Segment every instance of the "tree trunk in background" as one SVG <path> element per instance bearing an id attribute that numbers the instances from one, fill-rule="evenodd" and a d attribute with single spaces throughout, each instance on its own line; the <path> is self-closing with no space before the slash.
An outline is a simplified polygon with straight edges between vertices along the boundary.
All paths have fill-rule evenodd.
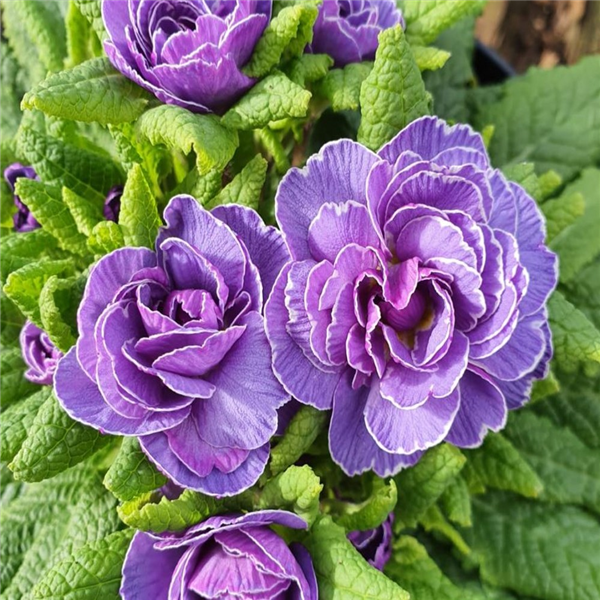
<path id="1" fill-rule="evenodd" d="M 571 64 L 577 62 L 582 55 L 600 53 L 600 0 L 491 0 L 486 7 L 476 26 L 476 36 L 485 44 L 493 48 L 519 72 L 523 72 L 532 65 L 549 68 L 559 64 Z"/>

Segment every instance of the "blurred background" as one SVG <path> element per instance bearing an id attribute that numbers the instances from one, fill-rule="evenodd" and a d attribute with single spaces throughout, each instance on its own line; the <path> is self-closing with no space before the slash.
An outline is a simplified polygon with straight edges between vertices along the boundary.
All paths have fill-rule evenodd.
<path id="1" fill-rule="evenodd" d="M 583 55 L 600 53 L 600 0 L 490 0 L 476 24 L 476 36 L 481 42 L 494 50 L 519 74 L 531 66 L 537 65 L 543 68 L 550 68 L 560 64 L 573 64 Z"/>

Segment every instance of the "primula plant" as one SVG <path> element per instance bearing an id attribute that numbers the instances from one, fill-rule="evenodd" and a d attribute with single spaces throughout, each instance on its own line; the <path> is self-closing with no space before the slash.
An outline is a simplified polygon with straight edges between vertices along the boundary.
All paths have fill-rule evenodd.
<path id="1" fill-rule="evenodd" d="M 481 86 L 472 69 L 474 21 L 484 4 L 476 0 L 2 0 L 1 299 L 0 531 L 2 600 L 251 600 L 600 600 L 600 57 L 588 57 L 571 67 L 532 71 L 499 84 Z"/>

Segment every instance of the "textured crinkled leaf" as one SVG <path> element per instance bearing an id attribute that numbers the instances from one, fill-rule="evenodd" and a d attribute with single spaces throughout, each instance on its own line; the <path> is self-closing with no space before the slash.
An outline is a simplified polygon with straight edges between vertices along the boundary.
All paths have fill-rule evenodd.
<path id="1" fill-rule="evenodd" d="M 30 428 L 33 422 L 38 410 L 47 399 L 51 392 L 51 387 L 47 386 L 43 386 L 36 392 L 20 401 L 10 405 L 7 409 L 2 411 L 2 417 L 0 420 L 0 460 L 5 461 L 10 461 L 16 454 L 27 436 L 27 432 Z"/>
<path id="2" fill-rule="evenodd" d="M 89 21 L 100 40 L 103 40 L 107 35 L 103 22 L 101 10 L 101 0 L 73 0 L 85 18 Z"/>
<path id="3" fill-rule="evenodd" d="M 413 527 L 419 518 L 431 505 L 435 503 L 444 492 L 452 480 L 459 474 L 465 463 L 466 459 L 462 452 L 455 447 L 448 444 L 443 444 L 429 450 L 414 467 L 401 472 L 394 478 L 398 489 L 398 501 L 396 507 L 397 523 L 398 527 L 406 526 Z"/>
<path id="4" fill-rule="evenodd" d="M 123 181 L 123 176 L 119 167 L 110 157 L 78 147 L 47 135 L 30 127 L 22 125 L 17 136 L 17 146 L 20 153 L 28 163 L 32 165 L 42 180 L 48 185 L 65 186 L 82 196 L 92 198 L 99 198 L 103 201 L 110 188 Z"/>
<path id="5" fill-rule="evenodd" d="M 301 55 L 304 48 L 312 39 L 312 27 L 319 11 L 313 1 L 283 8 L 277 15 L 273 17 L 256 45 L 253 55 L 244 70 L 250 77 L 262 77 L 278 64 L 285 53 L 289 55 Z"/>
<path id="6" fill-rule="evenodd" d="M 592 263 L 585 267 L 579 272 L 577 277 L 568 283 L 568 287 L 565 292 L 567 298 L 581 310 L 593 323 L 600 331 L 600 294 L 597 293 L 600 288 L 600 255 Z"/>
<path id="7" fill-rule="evenodd" d="M 130 530 L 123 530 L 112 534 L 103 539 L 88 544 L 53 567 L 32 590 L 32 600 L 56 600 L 60 599 L 79 600 L 89 600 L 93 598 L 105 600 L 118 600 L 121 580 L 121 571 L 125 556 L 134 532 Z"/>
<path id="8" fill-rule="evenodd" d="M 506 433 L 521 454 L 531 465 L 542 480 L 544 488 L 542 498 L 552 502 L 582 505 L 592 511 L 600 514 L 600 449 L 590 449 L 568 429 L 558 427 L 548 418 L 527 411 L 514 415 Z"/>
<path id="9" fill-rule="evenodd" d="M 496 102 L 479 104 L 474 119 L 475 126 L 479 128 L 491 123 L 496 129 L 489 150 L 493 163 L 498 166 L 525 161 L 534 162 L 538 173 L 543 173 L 551 169 L 555 171 L 566 180 L 573 178 L 582 169 L 595 163 L 600 157 L 600 138 L 597 134 L 600 124 L 600 113 L 597 109 L 600 98 L 600 56 L 583 58 L 577 65 L 546 70 L 532 68 L 525 76 L 511 79 L 504 85 L 501 99 Z"/>
<path id="10" fill-rule="evenodd" d="M 418 46 L 412 45 L 411 48 L 417 65 L 421 71 L 432 71 L 440 69 L 444 66 L 450 57 L 451 53 L 442 49 L 430 46 Z"/>
<path id="11" fill-rule="evenodd" d="M 223 169 L 232 157 L 239 142 L 237 133 L 223 126 L 219 118 L 214 115 L 205 115 L 195 114 L 177 106 L 163 105 L 145 112 L 139 119 L 136 126 L 141 133 L 148 138 L 152 144 L 165 144 L 168 148 L 181 150 L 185 155 L 189 154 L 192 150 L 196 153 L 197 165 L 200 174 L 205 174 L 212 169 Z"/>
<path id="12" fill-rule="evenodd" d="M 560 389 L 560 385 L 558 380 L 551 369 L 544 380 L 537 380 L 533 383 L 530 401 L 532 404 L 546 397 L 557 393 Z"/>
<path id="13" fill-rule="evenodd" d="M 51 256 L 56 257 L 60 253 L 55 252 L 58 246 L 57 240 L 48 232 L 41 229 L 37 229 L 32 231 L 7 235 L 0 238 L 0 256 L 1 278 L 3 284 L 11 272 L 16 270 L 45 256 Z"/>
<path id="14" fill-rule="evenodd" d="M 541 194 L 541 200 L 544 201 L 553 196 L 563 184 L 563 180 L 561 176 L 553 170 L 549 170 L 538 177 Z"/>
<path id="15" fill-rule="evenodd" d="M 471 600 L 471 596 L 468 592 L 457 587 L 439 568 L 433 559 L 429 557 L 426 549 L 415 538 L 408 536 L 401 536 L 393 546 L 393 555 L 391 561 L 386 565 L 384 573 L 410 593 L 410 597 L 416 600 Z"/>
<path id="16" fill-rule="evenodd" d="M 511 491 L 527 497 L 538 497 L 543 489 L 543 485 L 536 473 L 509 440 L 500 433 L 490 433 L 486 437 L 482 446 L 476 449 L 466 451 L 467 461 L 465 472 L 468 478 L 476 477 L 483 485 L 498 489 Z"/>
<path id="17" fill-rule="evenodd" d="M 554 353 L 555 359 L 561 368 L 568 372 L 573 372 L 579 363 L 591 361 L 600 363 L 600 332 L 594 325 L 582 312 L 566 299 L 561 292 L 555 291 L 549 301 L 549 318 L 553 336 Z"/>
<path id="18" fill-rule="evenodd" d="M 3 140 L 8 140 L 14 136 L 19 126 L 21 120 L 20 101 L 23 92 L 20 79 L 20 75 L 21 69 L 7 43 L 3 40 L 0 45 L 0 75 L 2 83 L 0 87 L 0 101 L 2 108 L 0 112 L 0 130 Z M 2 222 L 6 221 L 3 217 Z"/>
<path id="19" fill-rule="evenodd" d="M 281 174 L 285 173 L 290 167 L 290 161 L 282 144 L 279 134 L 267 127 L 256 132 L 257 137 L 267 153 L 273 159 L 276 171 Z"/>
<path id="20" fill-rule="evenodd" d="M 566 187 L 562 197 L 568 194 L 581 194 L 585 200 L 585 211 L 583 216 L 561 232 L 551 243 L 551 248 L 560 256 L 560 282 L 569 282 L 574 280 L 582 268 L 591 262 L 594 258 L 600 254 L 600 237 L 598 233 L 600 227 L 600 169 L 591 168 L 583 171 L 580 178 Z M 596 103 L 600 104 L 600 97 Z M 600 129 L 600 120 L 598 125 Z"/>
<path id="21" fill-rule="evenodd" d="M 24 442 L 17 454 L 9 465 L 16 479 L 31 482 L 39 481 L 50 478 L 79 463 L 93 454 L 108 442 L 111 438 L 102 434 L 96 430 L 72 420 L 62 409 L 55 397 L 51 396 L 40 408 Z"/>
<path id="22" fill-rule="evenodd" d="M 0 292 L 0 344 L 2 348 L 7 349 L 11 346 L 16 346 L 19 344 L 18 340 L 19 334 L 25 320 L 22 314 L 17 307 L 1 289 Z M 4 376 L 7 376 L 5 371 Z"/>
<path id="23" fill-rule="evenodd" d="M 128 175 L 121 199 L 121 204 L 119 218 L 119 225 L 123 233 L 125 245 L 130 246 L 140 246 L 153 247 L 158 230 L 161 223 L 155 199 L 146 180 L 141 166 L 136 164 L 132 168 Z"/>
<path id="24" fill-rule="evenodd" d="M 222 120 L 223 124 L 230 128 L 243 130 L 260 129 L 267 126 L 270 122 L 290 118 L 300 118 L 306 115 L 311 97 L 311 93 L 294 82 L 281 72 L 277 71 L 268 76 L 257 84 L 234 105 L 224 116 Z"/>
<path id="25" fill-rule="evenodd" d="M 585 200 L 581 194 L 575 193 L 576 194 L 563 195 L 543 203 L 541 208 L 546 220 L 547 232 L 547 242 L 551 242 L 554 238 L 584 214 L 585 208 Z"/>
<path id="26" fill-rule="evenodd" d="M 323 487 L 319 479 L 308 465 L 302 466 L 292 466 L 267 482 L 257 503 L 257 509 L 287 509 L 296 513 L 310 524 L 316 519 L 319 509 L 319 497 Z"/>
<path id="27" fill-rule="evenodd" d="M 469 113 L 467 101 L 470 85 L 474 78 L 472 67 L 472 59 L 474 43 L 474 18 L 464 18 L 451 28 L 443 32 L 435 41 L 435 46 L 452 54 L 442 69 L 432 72 L 424 72 L 423 77 L 426 89 L 433 95 L 433 112 L 444 119 L 464 122 L 468 121 Z"/>
<path id="28" fill-rule="evenodd" d="M 341 68 L 331 70 L 317 86 L 318 93 L 329 101 L 334 111 L 349 110 L 358 110 L 360 103 L 360 93 L 362 84 L 372 70 L 373 66 L 373 62 L 363 62 L 359 63 L 352 63 Z"/>
<path id="29" fill-rule="evenodd" d="M 469 527 L 471 524 L 471 504 L 468 486 L 462 477 L 456 477 L 451 481 L 446 489 L 440 497 L 440 504 L 444 512 L 450 520 L 464 527 Z"/>
<path id="30" fill-rule="evenodd" d="M 538 201 L 542 201 L 542 192 L 539 179 L 535 171 L 535 165 L 530 162 L 518 162 L 520 163 L 506 165 L 502 170 L 505 176 L 510 180 L 518 184 L 526 190 L 528 194 Z"/>
<path id="31" fill-rule="evenodd" d="M 148 459 L 139 446 L 137 438 L 133 437 L 124 437 L 118 454 L 105 476 L 104 485 L 120 500 L 124 501 L 131 500 L 145 493 L 153 491 L 165 484 L 167 480 Z"/>
<path id="32" fill-rule="evenodd" d="M 99 41 L 95 33 L 92 28 L 90 21 L 84 16 L 78 7 L 76 2 L 70 0 L 65 21 L 68 58 L 65 65 L 72 67 L 82 63 L 96 56 L 96 50 L 99 45 Z"/>
<path id="33" fill-rule="evenodd" d="M 474 520 L 472 545 L 480 560 L 481 576 L 489 583 L 513 590 L 520 594 L 548 600 L 571 600 L 594 599 L 600 597 L 600 523 L 590 515 L 575 507 L 567 506 L 552 506 L 542 503 L 528 501 L 507 493 L 493 493 L 473 500 Z"/>
<path id="34" fill-rule="evenodd" d="M 373 529 L 381 525 L 396 506 L 397 498 L 397 490 L 396 485 L 393 479 L 386 481 L 378 478 L 373 480 L 373 490 L 371 496 L 359 504 L 342 503 L 342 509 L 345 512 L 335 521 L 340 525 L 344 527 L 347 531 Z"/>
<path id="35" fill-rule="evenodd" d="M 147 106 L 150 96 L 146 91 L 114 69 L 107 58 L 94 58 L 68 70 L 53 74 L 37 85 L 24 96 L 22 106 L 27 109 L 38 109 L 47 114 L 65 119 L 88 122 L 98 122 L 102 124 L 117 124 L 133 121 L 143 113 Z"/>
<path id="36" fill-rule="evenodd" d="M 270 470 L 273 475 L 279 474 L 297 461 L 310 447 L 326 424 L 328 415 L 323 411 L 319 411 L 309 406 L 303 406 L 294 416 L 287 427 L 283 436 L 271 451 L 270 464 Z"/>
<path id="37" fill-rule="evenodd" d="M 22 67 L 29 75 L 30 83 L 35 83 L 44 77 L 47 71 L 57 71 L 63 68 L 63 62 L 67 52 L 65 27 L 57 2 L 53 0 L 45 0 L 41 2 L 34 0 L 20 0 L 16 2 L 8 0 L 3 0 L 2 7 L 3 35 L 7 37 L 15 55 Z"/>
<path id="38" fill-rule="evenodd" d="M 373 68 L 362 84 L 360 93 L 361 121 L 358 133 L 358 141 L 376 151 L 409 123 L 417 118 L 429 113 L 429 99 L 418 67 L 401 27 L 397 26 L 382 32 L 379 36 L 379 43 Z"/>
<path id="39" fill-rule="evenodd" d="M 102 256 L 111 252 L 116 249 L 123 247 L 125 244 L 123 232 L 120 226 L 112 221 L 103 221 L 95 225 L 87 241 L 89 249 L 98 256 Z"/>
<path id="40" fill-rule="evenodd" d="M 441 33 L 465 17 L 478 15 L 485 4 L 485 0 L 454 0 L 450 3 L 445 0 L 404 0 L 400 3 L 406 23 L 407 37 L 412 45 L 426 45 L 432 42 Z"/>
<path id="41" fill-rule="evenodd" d="M 79 232 L 88 238 L 91 234 L 93 229 L 96 224 L 104 220 L 101 206 L 99 202 L 80 196 L 68 188 L 63 187 L 62 192 L 62 200 L 69 210 Z"/>
<path id="42" fill-rule="evenodd" d="M 320 80 L 326 76 L 334 61 L 331 57 L 325 54 L 305 54 L 293 60 L 285 67 L 285 72 L 294 83 L 303 86 L 308 83 L 313 83 Z"/>
<path id="43" fill-rule="evenodd" d="M 317 577 L 320 600 L 368 600 L 408 600 L 410 595 L 389 579 L 381 572 L 370 566 L 349 541 L 343 528 L 332 521 L 330 517 L 326 516 L 320 518 L 313 526 L 306 542 L 312 557 Z"/>
<path id="44" fill-rule="evenodd" d="M 214 197 L 218 195 L 222 187 L 222 173 L 217 170 L 213 170 L 204 175 L 200 175 L 196 169 L 192 169 L 180 184 L 171 192 L 170 197 L 180 194 L 185 194 L 193 196 L 202 205 L 207 205 Z"/>
<path id="45" fill-rule="evenodd" d="M 40 181 L 25 178 L 21 178 L 16 181 L 15 191 L 32 212 L 44 230 L 53 235 L 61 248 L 75 254 L 84 255 L 88 253 L 85 236 L 79 232 L 73 216 L 63 201 L 60 189 L 48 186 Z"/>
<path id="46" fill-rule="evenodd" d="M 3 374 L 0 378 L 0 387 L 1 405 L 3 410 L 37 390 L 39 386 L 30 382 L 24 377 L 24 373 L 27 367 L 23 361 L 20 347 L 14 347 L 12 348 L 3 348 L 0 352 L 0 372 Z"/>
<path id="47" fill-rule="evenodd" d="M 464 555 L 470 554 L 471 550 L 457 529 L 450 524 L 437 504 L 432 504 L 419 519 L 419 524 L 424 528 L 426 532 L 433 532 L 447 539 L 458 551 Z"/>
<path id="48" fill-rule="evenodd" d="M 265 181 L 268 164 L 266 160 L 259 154 L 249 161 L 239 174 L 208 203 L 207 207 L 233 203 L 249 207 L 257 210 L 260 202 L 262 189 Z"/>
<path id="49" fill-rule="evenodd" d="M 9 275 L 3 290 L 11 300 L 17 305 L 24 315 L 40 327 L 43 327 L 39 307 L 39 297 L 45 284 L 52 275 L 70 277 L 75 271 L 71 260 L 56 260 L 42 259 L 42 260 L 28 264 L 13 272 Z"/>
<path id="50" fill-rule="evenodd" d="M 77 336 L 76 314 L 82 297 L 86 280 L 85 277 L 75 277 L 62 279 L 52 275 L 43 287 L 39 300 L 41 321 L 44 329 L 52 341 L 61 351 L 66 352 L 75 344 Z"/>
<path id="51" fill-rule="evenodd" d="M 166 531 L 178 531 L 183 530 L 213 515 L 234 511 L 242 508 L 250 509 L 249 496 L 243 493 L 235 497 L 218 499 L 189 490 L 184 490 L 178 498 L 170 500 L 158 493 L 148 492 L 119 506 L 118 511 L 120 517 L 124 523 L 139 530 L 160 533 Z"/>

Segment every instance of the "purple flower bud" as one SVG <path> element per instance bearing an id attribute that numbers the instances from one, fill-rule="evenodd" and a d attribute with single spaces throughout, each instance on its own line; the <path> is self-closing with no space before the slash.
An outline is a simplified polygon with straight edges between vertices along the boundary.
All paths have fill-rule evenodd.
<path id="1" fill-rule="evenodd" d="M 324 0 L 319 8 L 319 13 L 315 23 L 313 39 L 309 47 L 311 52 L 328 54 L 334 59 L 336 67 L 342 67 L 348 64 L 374 59 L 378 43 L 378 35 L 384 30 L 400 24 L 404 27 L 404 21 L 400 9 L 396 7 L 396 0 Z"/>
<path id="2" fill-rule="evenodd" d="M 106 220 L 118 222 L 121 204 L 121 199 L 123 192 L 123 185 L 116 185 L 110 189 L 105 199 L 103 209 L 103 214 Z"/>
<path id="3" fill-rule="evenodd" d="M 276 198 L 276 215 L 293 260 L 282 269 L 265 308 L 267 335 L 272 346 L 274 371 L 288 392 L 300 402 L 322 410 L 333 409 L 328 438 L 333 458 L 349 476 L 372 469 L 381 476 L 388 476 L 417 461 L 424 450 L 446 441 L 463 448 L 480 446 L 488 430 L 498 431 L 505 426 L 508 410 L 518 408 L 528 400 L 533 381 L 546 376 L 552 349 L 546 302 L 557 282 L 557 258 L 545 245 L 545 224 L 537 205 L 521 186 L 508 181 L 499 170 L 492 168 L 481 136 L 466 125 L 449 126 L 435 117 L 416 119 L 376 154 L 349 139 L 329 143 L 301 169 L 291 169 L 281 181 Z"/>
<path id="4" fill-rule="evenodd" d="M 13 216 L 14 230 L 20 233 L 31 231 L 41 227 L 26 205 L 22 202 L 21 198 L 14 193 L 17 179 L 22 177 L 30 179 L 39 179 L 33 167 L 29 166 L 25 166 L 20 163 L 13 163 L 4 170 L 4 177 L 7 183 L 14 195 L 14 202 L 18 210 Z"/>
<path id="5" fill-rule="evenodd" d="M 78 313 L 79 340 L 61 361 L 55 377 L 56 396 L 71 417 L 109 434 L 139 436 L 140 445 L 152 461 L 177 485 L 217 496 L 236 494 L 254 484 L 264 469 L 269 453 L 269 441 L 277 427 L 277 409 L 289 399 L 271 370 L 271 352 L 264 329 L 263 300 L 269 294 L 277 274 L 290 257 L 279 231 L 265 225 L 255 211 L 235 205 L 221 206 L 208 213 L 190 196 L 174 196 L 163 213 L 167 225 L 159 230 L 155 251 L 145 248 L 121 248 L 102 258 L 92 269 Z"/>
<path id="6" fill-rule="evenodd" d="M 274 524 L 295 529 L 307 529 L 306 523 L 295 514 L 280 510 L 270 510 L 245 514 L 212 517 L 182 533 L 167 533 L 156 535 L 139 532 L 134 536 L 123 566 L 121 592 L 122 600 L 167 600 L 177 598 L 260 598 L 272 600 L 285 600 L 291 598 L 318 600 L 317 583 L 311 557 L 302 545 L 295 543 L 288 546 L 282 538 L 269 527 Z"/>
<path id="7" fill-rule="evenodd" d="M 25 377 L 32 382 L 41 385 L 51 385 L 59 361 L 63 355 L 52 342 L 46 332 L 37 327 L 34 323 L 27 321 L 23 327 L 20 334 L 20 343 L 24 361 L 29 368 L 25 373 Z"/>
<path id="8" fill-rule="evenodd" d="M 376 528 L 364 531 L 352 531 L 346 536 L 361 554 L 372 566 L 381 571 L 390 559 L 392 551 L 392 528 L 394 520 L 394 513 L 390 513 L 384 522 Z"/>
<path id="9" fill-rule="evenodd" d="M 198 113 L 222 113 L 255 84 L 255 80 L 245 75 L 241 69 L 248 61 L 271 16 L 271 0 L 170 0 L 140 2 L 136 0 L 102 0 L 102 16 L 110 38 L 103 44 L 111 63 L 127 77 L 148 90 L 163 102 L 180 106 Z"/>

